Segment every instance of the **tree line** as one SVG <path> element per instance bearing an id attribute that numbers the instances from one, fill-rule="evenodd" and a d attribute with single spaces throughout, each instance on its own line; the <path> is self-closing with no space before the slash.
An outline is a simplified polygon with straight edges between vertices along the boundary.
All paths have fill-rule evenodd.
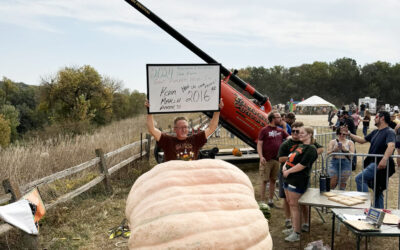
<path id="1" fill-rule="evenodd" d="M 13 81 L 5 77 L 0 81 L 0 147 L 4 147 L 26 135 L 38 135 L 50 137 L 59 134 L 77 134 L 87 132 L 98 126 L 104 125 L 116 120 L 128 118 L 146 112 L 143 104 L 146 98 L 146 94 L 122 88 L 122 83 L 109 77 L 100 75 L 93 67 L 87 65 L 80 67 L 64 67 L 52 76 L 42 78 L 40 86 L 35 86 Z"/>
<path id="2" fill-rule="evenodd" d="M 48 76 L 42 79 L 39 87 L 13 81 L 5 77 L 0 82 L 0 146 L 4 147 L 25 135 L 37 133 L 42 136 L 50 137 L 62 133 L 78 133 L 87 132 L 96 127 L 107 124 L 113 121 L 127 118 L 147 112 L 143 105 L 146 95 L 137 91 L 122 89 L 122 82 L 100 74 L 93 67 L 86 65 L 79 67 L 65 67 L 61 69 L 52 76 Z M 260 92 L 270 97 L 271 104 L 286 103 L 292 98 L 296 101 L 315 95 L 320 96 L 339 107 L 343 104 L 357 102 L 358 98 L 367 96 L 378 99 L 378 102 L 398 105 L 400 98 L 400 64 L 392 64 L 380 61 L 361 66 L 352 58 L 342 58 L 329 63 L 323 62 L 316 62 L 288 68 L 281 66 L 275 66 L 271 68 L 259 67 L 249 67 L 238 70 L 238 76 L 253 86 Z"/>
<path id="3" fill-rule="evenodd" d="M 279 103 L 287 103 L 292 97 L 295 101 L 299 101 L 303 98 L 307 98 L 313 95 L 317 95 L 323 98 L 339 107 L 343 104 L 348 104 L 352 102 L 358 103 L 358 98 L 369 96 L 369 97 L 378 99 L 378 103 L 386 103 L 398 105 L 400 101 L 400 64 L 398 63 L 393 65 L 386 62 L 379 61 L 361 66 L 353 59 L 349 58 L 342 58 L 329 63 L 323 62 L 315 62 L 311 64 L 303 64 L 299 66 L 287 68 L 282 66 L 275 66 L 271 68 L 257 67 L 249 67 L 238 70 L 238 76 L 253 86 L 260 92 L 270 97 L 270 100 L 273 105 Z"/>

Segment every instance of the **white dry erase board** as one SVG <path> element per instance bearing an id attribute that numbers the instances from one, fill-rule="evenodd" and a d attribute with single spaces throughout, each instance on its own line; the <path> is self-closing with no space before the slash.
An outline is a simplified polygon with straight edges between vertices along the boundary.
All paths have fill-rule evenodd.
<path id="1" fill-rule="evenodd" d="M 209 111 L 219 111 L 221 73 L 220 72 L 220 64 L 175 64 L 171 65 L 167 64 L 147 64 L 147 93 L 150 106 L 149 113 L 163 113 L 186 112 Z"/>

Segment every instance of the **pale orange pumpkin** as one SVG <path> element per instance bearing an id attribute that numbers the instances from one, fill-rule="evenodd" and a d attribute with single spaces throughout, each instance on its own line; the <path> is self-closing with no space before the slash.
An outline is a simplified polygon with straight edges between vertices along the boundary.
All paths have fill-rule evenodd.
<path id="1" fill-rule="evenodd" d="M 195 161 L 170 161 L 156 166 L 136 180 L 128 196 L 125 214 L 129 222 L 131 233 L 129 244 L 129 249 L 272 249 L 272 239 L 269 233 L 268 221 L 264 217 L 254 197 L 254 192 L 252 184 L 246 174 L 232 164 L 219 160 L 204 159 Z"/>

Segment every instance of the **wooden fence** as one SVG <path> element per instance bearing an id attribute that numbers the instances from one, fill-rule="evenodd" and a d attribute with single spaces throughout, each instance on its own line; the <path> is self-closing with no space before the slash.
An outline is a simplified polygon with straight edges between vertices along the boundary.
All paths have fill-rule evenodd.
<path id="1" fill-rule="evenodd" d="M 51 183 L 55 181 L 83 171 L 98 164 L 100 175 L 82 186 L 70 192 L 59 197 L 54 201 L 45 205 L 46 210 L 50 209 L 59 204 L 68 201 L 92 188 L 102 182 L 105 187 L 106 192 L 110 195 L 113 191 L 110 182 L 110 176 L 125 166 L 145 156 L 148 161 L 152 149 L 151 144 L 154 139 L 148 134 L 146 134 L 146 138 L 142 140 L 124 146 L 114 151 L 104 154 L 101 148 L 95 150 L 96 157 L 86 162 L 31 182 L 23 185 L 19 185 L 12 180 L 7 179 L 3 181 L 3 186 L 5 190 L 5 195 L 0 196 L 0 205 L 15 201 L 21 198 L 26 193 L 36 187 Z M 134 148 L 136 149 L 140 149 L 140 152 L 122 161 L 111 167 L 107 167 L 107 159 Z M 29 249 L 37 248 L 37 237 L 26 234 L 24 235 L 25 241 Z M 197 119 L 188 121 L 191 127 L 201 124 L 206 120 L 206 116 L 201 116 Z M 14 228 L 14 227 L 6 223 L 0 224 L 0 235 L 5 233 Z M 168 128 L 172 131 L 171 127 Z"/>
<path id="2" fill-rule="evenodd" d="M 147 134 L 146 139 L 132 143 L 133 144 L 126 145 L 114 151 L 104 154 L 102 149 L 95 149 L 96 156 L 95 158 L 83 163 L 34 181 L 20 186 L 12 180 L 7 179 L 2 181 L 6 194 L 0 197 L 0 204 L 4 204 L 9 202 L 13 202 L 21 198 L 27 192 L 36 187 L 51 183 L 62 178 L 64 178 L 83 171 L 98 164 L 100 175 L 82 186 L 70 192 L 59 197 L 54 201 L 45 205 L 46 210 L 50 209 L 59 204 L 72 199 L 102 182 L 105 187 L 106 192 L 109 194 L 113 193 L 110 183 L 110 176 L 125 166 L 143 157 L 149 158 L 150 154 L 152 137 Z M 108 167 L 106 161 L 113 156 L 134 148 L 140 148 L 140 152 L 126 159 L 111 167 Z M 5 223 L 0 225 L 0 235 L 4 234 L 14 227 L 6 223 Z"/>

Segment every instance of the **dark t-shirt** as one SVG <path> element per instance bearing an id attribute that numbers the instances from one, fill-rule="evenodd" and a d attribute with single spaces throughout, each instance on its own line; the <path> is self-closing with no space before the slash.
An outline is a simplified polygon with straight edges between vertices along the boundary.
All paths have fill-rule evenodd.
<path id="1" fill-rule="evenodd" d="M 365 140 L 371 143 L 368 154 L 379 154 L 383 155 L 387 148 L 389 142 L 395 142 L 395 134 L 394 130 L 389 127 L 380 130 L 376 129 L 366 136 L 365 135 Z M 382 191 L 386 189 L 386 175 L 387 171 L 385 167 L 385 169 L 381 169 L 377 171 L 377 187 L 378 191 Z M 393 175 L 395 171 L 394 166 L 394 162 L 392 158 L 389 158 L 389 176 Z M 364 161 L 364 167 L 367 167 L 370 163 L 375 162 L 375 157 L 367 157 Z M 377 157 L 376 164 L 380 164 L 379 163 L 382 157 Z"/>
<path id="2" fill-rule="evenodd" d="M 389 123 L 389 127 L 393 129 L 395 129 L 395 128 L 397 124 L 395 122 L 391 121 Z"/>
<path id="3" fill-rule="evenodd" d="M 293 139 L 289 139 L 282 143 L 279 149 L 278 156 L 278 158 L 287 156 L 296 149 L 299 144 L 303 144 L 302 143 L 301 141 L 294 141 Z M 317 149 L 324 147 L 317 142 L 315 142 L 313 145 L 317 148 L 315 149 Z M 282 168 L 285 163 L 281 163 L 280 170 L 280 172 L 282 172 Z"/>
<path id="4" fill-rule="evenodd" d="M 360 106 L 360 110 L 363 111 L 365 111 L 366 105 L 365 104 L 361 104 Z"/>
<path id="5" fill-rule="evenodd" d="M 184 140 L 179 140 L 177 137 L 162 133 L 160 140 L 158 142 L 159 147 L 163 149 L 164 153 L 164 161 L 177 160 L 194 160 L 198 158 L 198 154 L 200 149 L 207 141 L 204 130 L 198 133 L 188 137 Z"/>
<path id="6" fill-rule="evenodd" d="M 267 125 L 266 127 L 262 128 L 259 134 L 258 140 L 263 141 L 262 152 L 263 156 L 267 161 L 273 159 L 277 158 L 279 148 L 285 138 L 286 139 L 289 135 L 282 128 L 276 127 L 272 127 Z"/>
<path id="7" fill-rule="evenodd" d="M 371 143 L 368 153 L 369 154 L 384 154 L 387 148 L 388 143 L 393 142 L 394 144 L 395 140 L 395 134 L 394 130 L 389 127 L 380 130 L 376 129 L 366 136 L 365 135 L 365 140 Z"/>
<path id="8" fill-rule="evenodd" d="M 293 167 L 299 163 L 305 167 L 304 169 L 298 172 L 294 173 L 290 173 L 284 180 L 285 184 L 290 184 L 298 188 L 305 189 L 308 187 L 309 178 L 311 169 L 312 169 L 312 165 L 317 158 L 318 157 L 316 147 L 313 145 L 298 144 L 294 151 L 289 154 L 288 159 L 286 163 L 286 168 L 289 169 Z"/>
<path id="9" fill-rule="evenodd" d="M 364 117 L 364 119 L 362 120 L 366 120 L 368 121 L 363 121 L 363 125 L 365 127 L 369 127 L 370 122 L 371 118 L 369 117 Z"/>

